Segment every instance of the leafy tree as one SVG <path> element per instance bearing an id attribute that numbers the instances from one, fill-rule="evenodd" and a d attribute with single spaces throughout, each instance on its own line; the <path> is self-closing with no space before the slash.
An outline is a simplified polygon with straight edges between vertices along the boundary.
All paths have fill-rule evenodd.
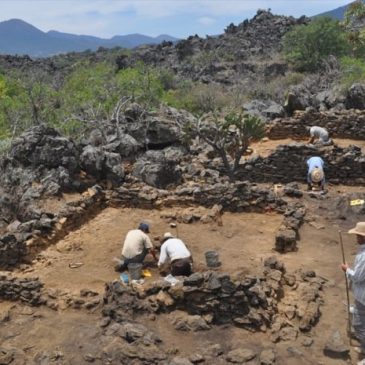
<path id="1" fill-rule="evenodd" d="M 122 96 L 128 96 L 135 100 L 137 99 L 139 103 L 142 103 L 150 106 L 158 104 L 163 96 L 164 90 L 159 71 L 141 62 L 138 62 L 135 67 L 129 67 L 123 70 L 120 70 L 117 75 L 117 83 Z"/>
<path id="2" fill-rule="evenodd" d="M 343 25 L 346 32 L 347 38 L 352 48 L 352 52 L 354 56 L 359 57 L 363 57 L 365 54 L 365 3 L 361 0 L 356 0 L 347 7 L 344 17 Z"/>
<path id="3" fill-rule="evenodd" d="M 327 17 L 319 17 L 314 20 L 308 25 L 300 25 L 294 28 L 284 36 L 283 45 L 284 54 L 287 60 L 293 64 L 294 68 L 300 71 L 315 71 L 322 61 L 330 55 L 339 56 L 345 55 L 348 49 L 345 34 L 338 21 L 332 19 Z"/>
<path id="4" fill-rule="evenodd" d="M 62 108 L 65 114 L 71 115 L 76 119 L 94 120 L 106 118 L 112 110 L 118 99 L 117 85 L 115 79 L 115 73 L 113 67 L 104 63 L 100 63 L 95 65 L 85 64 L 78 65 L 75 69 L 66 79 L 61 91 L 61 98 Z"/>
<path id="5" fill-rule="evenodd" d="M 221 158 L 230 180 L 235 180 L 235 173 L 238 169 L 240 160 L 247 149 L 252 140 L 261 139 L 264 135 L 264 125 L 258 117 L 248 114 L 242 111 L 238 112 L 233 111 L 224 116 L 212 115 L 206 115 L 202 117 L 195 123 L 189 123 L 188 125 L 182 126 L 182 130 L 185 135 L 191 138 L 198 137 L 212 147 Z"/>

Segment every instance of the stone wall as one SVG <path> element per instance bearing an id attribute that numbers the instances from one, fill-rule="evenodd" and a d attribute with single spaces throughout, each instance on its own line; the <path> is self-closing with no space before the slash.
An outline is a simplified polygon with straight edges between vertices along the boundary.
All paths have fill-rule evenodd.
<path id="1" fill-rule="evenodd" d="M 105 207 L 105 197 L 100 187 L 96 186 L 89 189 L 79 201 L 67 203 L 63 209 L 58 214 L 54 214 L 45 212 L 40 212 L 31 219 L 27 221 L 9 225 L 8 229 L 10 232 L 0 236 L 0 268 L 4 269 L 8 269 L 20 263 L 29 261 L 41 250 L 53 243 L 58 241 L 72 230 L 79 227 Z"/>
<path id="2" fill-rule="evenodd" d="M 362 154 L 360 148 L 355 146 L 350 146 L 347 148 L 341 148 L 337 146 L 325 147 L 320 148 L 310 145 L 299 143 L 295 143 L 288 145 L 280 145 L 276 149 L 270 156 L 264 158 L 257 156 L 250 158 L 240 169 L 237 174 L 240 179 L 258 182 L 286 183 L 295 181 L 306 183 L 307 171 L 307 167 L 306 163 L 307 159 L 313 156 L 321 156 L 326 164 L 324 168 L 326 181 L 335 184 L 341 183 L 350 185 L 353 184 L 365 184 L 365 155 Z"/>
<path id="3" fill-rule="evenodd" d="M 305 127 L 317 125 L 325 128 L 329 131 L 330 137 L 345 138 L 356 140 L 365 140 L 365 111 L 352 109 L 348 110 L 322 112 L 310 111 L 312 112 L 297 111 L 292 118 L 282 119 L 277 119 L 267 124 L 267 136 L 271 139 L 284 139 L 289 137 L 298 138 L 309 138 L 309 134 Z"/>
<path id="4" fill-rule="evenodd" d="M 286 202 L 281 198 L 276 196 L 273 190 L 257 186 L 248 182 L 240 182 L 233 183 L 199 184 L 200 183 L 181 185 L 173 191 L 160 190 L 141 184 L 125 185 L 107 193 L 108 205 L 157 209 L 165 207 L 182 207 L 201 206 L 210 208 L 217 204 L 222 206 L 224 211 L 239 212 L 257 212 L 262 213 L 268 211 L 275 211 L 280 213 L 284 213 L 286 208 Z"/>
<path id="5" fill-rule="evenodd" d="M 0 298 L 4 300 L 19 301 L 32 305 L 39 305 L 45 303 L 45 299 L 42 297 L 41 292 L 43 285 L 37 278 L 24 278 L 20 279 L 6 275 L 0 275 Z"/>
<path id="6" fill-rule="evenodd" d="M 315 324 L 319 316 L 321 280 L 316 277 L 314 272 L 293 275 L 286 273 L 285 266 L 274 257 L 270 257 L 265 260 L 261 274 L 242 276 L 238 274 L 234 277 L 224 273 L 212 271 L 198 272 L 186 278 L 180 277 L 180 281 L 174 285 L 162 279 L 157 281 L 127 286 L 121 282 L 115 281 L 107 284 L 104 299 L 103 315 L 113 321 L 122 323 L 131 318 L 136 319 L 140 314 L 183 311 L 193 317 L 177 318 L 173 316 L 173 323 L 178 330 L 201 330 L 208 329 L 210 325 L 230 323 L 237 326 L 254 331 L 265 331 L 272 327 L 273 342 L 279 341 L 282 335 L 281 329 L 286 326 L 287 318 L 284 312 L 289 309 L 294 311 L 290 316 L 290 326 L 296 331 L 300 330 L 307 331 Z M 283 313 L 278 306 L 278 302 L 282 302 Z M 288 302 L 284 298 L 289 291 Z"/>

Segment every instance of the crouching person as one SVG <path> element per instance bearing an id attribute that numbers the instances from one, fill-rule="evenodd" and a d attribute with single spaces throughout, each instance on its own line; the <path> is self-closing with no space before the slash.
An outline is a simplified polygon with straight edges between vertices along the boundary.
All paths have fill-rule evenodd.
<path id="1" fill-rule="evenodd" d="M 187 248 L 183 241 L 179 239 L 174 237 L 171 233 L 167 232 L 164 236 L 162 243 L 158 265 L 161 271 L 164 271 L 164 266 L 165 268 L 169 261 L 170 265 L 170 271 L 173 276 L 189 276 L 192 272 L 192 257 L 190 252 Z"/>
<path id="2" fill-rule="evenodd" d="M 149 225 L 146 223 L 141 223 L 137 229 L 132 230 L 127 233 L 123 246 L 122 253 L 122 258 L 115 267 L 115 271 L 121 272 L 125 271 L 130 263 L 143 263 L 146 256 L 149 252 L 157 262 L 157 260 L 153 246 L 153 245 L 148 235 L 149 231 Z"/>

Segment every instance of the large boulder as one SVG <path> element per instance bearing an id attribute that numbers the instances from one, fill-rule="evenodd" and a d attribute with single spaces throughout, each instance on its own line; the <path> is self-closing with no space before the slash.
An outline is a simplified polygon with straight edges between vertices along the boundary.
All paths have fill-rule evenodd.
<path id="1" fill-rule="evenodd" d="M 285 101 L 284 107 L 286 111 L 289 115 L 292 115 L 294 111 L 299 110 L 304 110 L 308 107 L 311 106 L 311 97 L 307 89 L 302 86 L 298 85 L 300 86 L 292 87 L 291 89 L 287 95 L 287 97 Z"/>
<path id="2" fill-rule="evenodd" d="M 365 85 L 359 83 L 355 83 L 348 89 L 346 97 L 346 107 L 350 109 L 352 108 L 355 109 L 365 109 Z"/>
<path id="3" fill-rule="evenodd" d="M 124 171 L 122 167 L 122 163 L 120 155 L 116 153 L 108 152 L 103 151 L 103 149 L 99 147 L 94 147 L 90 145 L 84 147 L 83 151 L 80 157 L 80 164 L 83 170 L 89 174 L 97 179 L 105 179 L 112 182 L 114 185 L 118 185 L 123 181 L 124 177 Z"/>
<path id="4" fill-rule="evenodd" d="M 149 185 L 159 188 L 165 188 L 171 185 L 176 185 L 181 183 L 182 179 L 182 175 L 180 169 L 176 165 L 176 161 L 167 159 L 165 155 L 164 151 L 148 151 L 144 156 L 137 160 L 134 166 L 133 174 Z"/>
<path id="5" fill-rule="evenodd" d="M 40 125 L 30 129 L 14 140 L 9 155 L 10 158 L 20 163 L 24 167 L 30 166 L 35 167 L 56 168 L 60 166 L 63 166 L 71 172 L 77 171 L 78 165 L 78 151 L 73 141 L 60 135 L 55 129 L 44 125 Z"/>

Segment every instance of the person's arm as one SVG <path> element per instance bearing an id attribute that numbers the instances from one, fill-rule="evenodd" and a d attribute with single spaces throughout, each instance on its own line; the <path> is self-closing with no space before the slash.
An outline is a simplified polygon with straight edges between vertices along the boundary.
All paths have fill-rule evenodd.
<path id="1" fill-rule="evenodd" d="M 159 266 L 163 265 L 166 261 L 167 259 L 167 255 L 166 244 L 163 244 L 161 247 L 159 260 L 158 262 L 158 266 Z"/>
<path id="2" fill-rule="evenodd" d="M 143 233 L 144 241 L 144 245 L 145 249 L 147 249 L 149 254 L 150 253 L 153 257 L 156 262 L 157 260 L 156 253 L 154 249 L 154 247 L 151 241 L 151 240 L 147 234 Z"/>
<path id="3" fill-rule="evenodd" d="M 347 276 L 352 282 L 356 283 L 365 281 L 365 254 L 363 253 L 359 258 L 358 260 L 355 260 L 355 264 L 354 269 L 351 269 L 348 264 L 343 264 L 341 265 L 343 270 L 345 271 Z"/>

